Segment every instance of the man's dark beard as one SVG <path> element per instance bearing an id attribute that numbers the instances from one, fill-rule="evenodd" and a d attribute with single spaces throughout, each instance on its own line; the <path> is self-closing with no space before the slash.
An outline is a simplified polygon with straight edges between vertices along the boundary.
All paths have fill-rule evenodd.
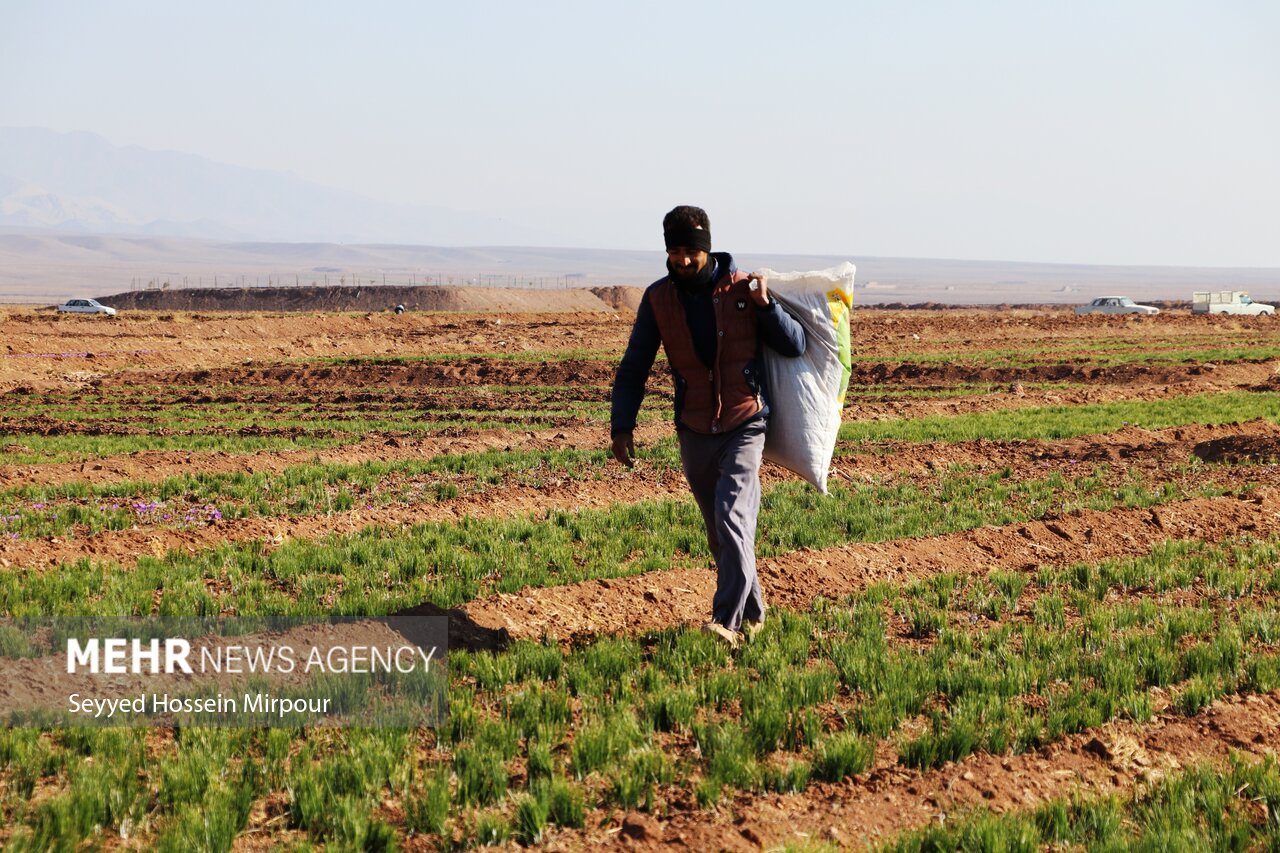
<path id="1" fill-rule="evenodd" d="M 672 278 L 679 287 L 690 289 L 701 289 L 711 284 L 714 267 L 713 263 L 709 258 L 700 271 L 686 273 L 677 270 L 668 259 L 667 268 Z"/>

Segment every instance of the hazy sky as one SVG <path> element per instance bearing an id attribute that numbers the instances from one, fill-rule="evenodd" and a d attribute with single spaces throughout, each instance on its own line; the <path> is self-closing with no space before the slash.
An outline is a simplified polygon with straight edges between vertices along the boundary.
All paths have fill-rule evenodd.
<path id="1" fill-rule="evenodd" d="M 1167 0 L 904 2 L 610 2 L 237 2 L 0 0 L 0 125 L 95 131 L 114 143 L 187 152 L 242 166 L 280 170 L 373 197 L 494 213 L 580 235 L 579 246 L 642 249 L 661 246 L 660 215 L 676 203 L 707 207 L 716 247 L 737 251 L 1106 263 L 1280 266 L 1280 3 Z"/>

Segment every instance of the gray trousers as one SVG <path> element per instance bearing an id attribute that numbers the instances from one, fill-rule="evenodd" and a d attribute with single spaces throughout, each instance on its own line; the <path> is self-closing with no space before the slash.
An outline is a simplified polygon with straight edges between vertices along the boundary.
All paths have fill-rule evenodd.
<path id="1" fill-rule="evenodd" d="M 758 578 L 755 557 L 755 538 L 761 495 L 759 473 L 767 425 L 765 419 L 756 419 L 724 435 L 704 435 L 685 430 L 678 431 L 683 470 L 704 519 L 709 547 L 716 561 L 718 572 L 717 588 L 712 604 L 712 620 L 731 630 L 740 630 L 743 620 L 758 621 L 764 618 L 765 606 Z"/>

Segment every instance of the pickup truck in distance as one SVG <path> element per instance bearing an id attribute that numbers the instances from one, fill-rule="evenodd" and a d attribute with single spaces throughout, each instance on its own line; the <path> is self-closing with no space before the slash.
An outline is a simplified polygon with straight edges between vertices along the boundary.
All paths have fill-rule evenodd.
<path id="1" fill-rule="evenodd" d="M 1192 304 L 1192 314 L 1204 314 L 1273 315 L 1276 307 L 1268 304 L 1253 302 L 1245 291 L 1207 291 L 1193 293 Z"/>

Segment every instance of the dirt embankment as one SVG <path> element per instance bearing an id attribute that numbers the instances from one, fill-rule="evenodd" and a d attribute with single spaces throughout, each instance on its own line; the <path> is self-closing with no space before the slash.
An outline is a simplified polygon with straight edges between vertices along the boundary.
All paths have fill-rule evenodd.
<path id="1" fill-rule="evenodd" d="M 98 298 L 104 303 L 121 310 L 212 311 L 390 311 L 400 304 L 410 311 L 459 312 L 586 312 L 634 310 L 638 303 L 641 290 L 617 285 L 613 287 L 546 289 L 419 286 L 330 286 L 283 288 L 219 288 L 133 291 Z"/>

